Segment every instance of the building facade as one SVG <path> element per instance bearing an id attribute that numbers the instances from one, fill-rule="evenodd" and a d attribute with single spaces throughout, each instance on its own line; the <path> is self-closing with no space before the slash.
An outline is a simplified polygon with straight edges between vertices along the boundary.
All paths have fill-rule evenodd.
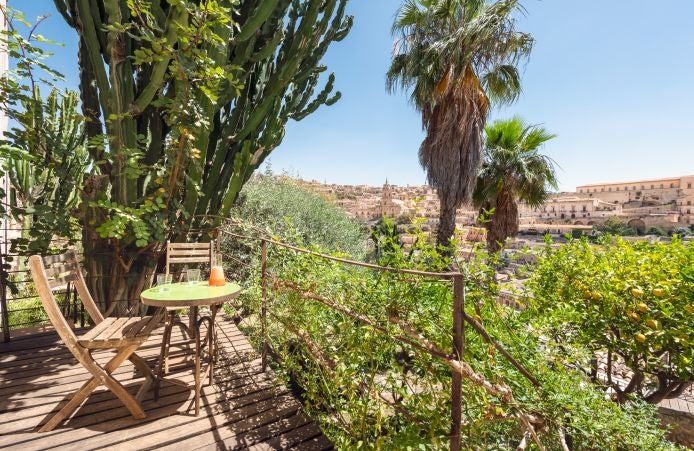
<path id="1" fill-rule="evenodd" d="M 595 184 L 578 186 L 575 192 L 555 194 L 544 206 L 537 208 L 521 207 L 519 213 L 522 219 L 522 223 L 530 225 L 543 224 L 593 225 L 600 224 L 611 217 L 621 218 L 629 225 L 643 232 L 649 227 L 659 227 L 667 229 L 694 225 L 694 175 L 669 178 Z"/>

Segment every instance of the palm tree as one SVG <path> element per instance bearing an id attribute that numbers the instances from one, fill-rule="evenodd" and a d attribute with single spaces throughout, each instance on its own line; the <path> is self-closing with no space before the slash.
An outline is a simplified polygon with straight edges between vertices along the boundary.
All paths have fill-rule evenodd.
<path id="1" fill-rule="evenodd" d="M 479 174 L 474 194 L 474 203 L 482 210 L 492 211 L 491 219 L 484 223 L 487 230 L 487 239 L 488 249 L 492 252 L 497 252 L 508 237 L 517 235 L 518 230 L 518 201 L 523 202 L 532 207 L 542 206 L 550 193 L 549 188 L 557 189 L 557 181 L 553 161 L 548 157 L 539 153 L 538 149 L 546 142 L 556 137 L 540 126 L 529 126 L 521 118 L 515 117 L 508 120 L 498 120 L 486 128 L 485 159 Z"/>
<path id="2" fill-rule="evenodd" d="M 391 65 L 387 74 L 387 87 L 390 93 L 400 89 L 410 92 L 410 100 L 422 116 L 422 123 L 426 136 L 419 149 L 420 162 L 427 172 L 428 183 L 438 191 L 440 202 L 440 220 L 436 243 L 447 246 L 454 231 L 456 209 L 471 200 L 483 153 L 483 131 L 491 103 L 507 104 L 516 100 L 520 93 L 520 78 L 517 66 L 530 52 L 533 41 L 531 35 L 516 31 L 514 13 L 521 9 L 518 0 L 407 0 L 398 11 L 393 27 L 396 38 Z"/>

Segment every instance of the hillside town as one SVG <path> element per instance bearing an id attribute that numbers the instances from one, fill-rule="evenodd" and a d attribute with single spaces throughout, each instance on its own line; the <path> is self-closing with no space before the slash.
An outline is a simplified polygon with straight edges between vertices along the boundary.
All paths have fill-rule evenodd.
<path id="1" fill-rule="evenodd" d="M 535 229 L 561 232 L 576 228 L 591 228 L 595 225 L 602 225 L 610 218 L 618 218 L 641 233 L 653 227 L 671 230 L 680 227 L 688 227 L 694 224 L 694 174 L 676 177 L 622 182 L 613 182 L 578 186 L 575 191 L 557 193 L 551 196 L 543 206 L 534 208 L 521 204 L 519 208 L 519 218 L 521 230 Z M 424 217 L 436 222 L 438 217 L 439 203 L 435 190 L 427 186 L 395 186 L 386 181 L 383 186 L 326 184 L 315 181 L 301 181 L 301 185 L 319 194 L 342 208 L 351 216 L 365 222 L 375 221 L 384 216 L 392 218 Z M 456 221 L 459 227 L 474 226 L 479 213 L 469 205 L 458 210 Z"/>

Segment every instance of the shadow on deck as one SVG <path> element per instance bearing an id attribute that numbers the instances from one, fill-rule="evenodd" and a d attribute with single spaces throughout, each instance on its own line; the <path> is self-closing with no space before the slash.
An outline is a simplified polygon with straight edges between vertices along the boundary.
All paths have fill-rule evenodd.
<path id="1" fill-rule="evenodd" d="M 35 432 L 62 403 L 66 396 L 74 392 L 89 378 L 89 374 L 67 350 L 56 334 L 49 332 L 19 337 L 9 344 L 0 344 L 0 448 L 7 449 L 154 449 L 289 449 L 321 450 L 333 447 L 320 430 L 301 410 L 301 405 L 270 371 L 262 372 L 259 358 L 245 337 L 229 319 L 218 318 L 219 359 L 215 369 L 215 383 L 202 389 L 201 415 L 195 418 L 193 392 L 176 384 L 163 382 L 160 401 L 154 402 L 150 391 L 141 402 L 148 418 L 141 420 L 134 420 L 116 397 L 102 387 L 92 394 L 70 419 L 51 432 L 43 433 Z M 180 329 L 175 328 L 171 353 L 179 362 L 173 369 L 177 379 L 192 383 L 192 361 L 185 350 Z M 135 394 L 143 379 L 128 361 L 113 374 Z M 158 356 L 163 328 L 160 327 L 137 352 L 153 366 Z M 106 351 L 93 353 L 99 363 L 105 363 L 113 353 Z"/>

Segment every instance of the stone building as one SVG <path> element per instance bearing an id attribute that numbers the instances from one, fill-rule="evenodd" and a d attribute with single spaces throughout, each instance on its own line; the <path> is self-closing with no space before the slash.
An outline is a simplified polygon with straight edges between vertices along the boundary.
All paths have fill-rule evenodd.
<path id="1" fill-rule="evenodd" d="M 521 206 L 519 214 L 525 226 L 532 227 L 542 224 L 593 225 L 603 223 L 608 217 L 621 217 L 627 224 L 643 232 L 649 227 L 659 227 L 667 229 L 691 226 L 694 222 L 694 175 L 679 177 L 622 182 L 613 182 L 578 186 L 575 192 L 555 194 L 543 207 L 533 209 L 526 206 Z"/>
<path id="2" fill-rule="evenodd" d="M 602 224 L 610 217 L 620 217 L 627 223 L 643 232 L 649 227 L 655 226 L 667 229 L 694 224 L 694 176 L 587 185 L 578 186 L 575 192 L 565 192 L 552 195 L 545 205 L 538 208 L 531 208 L 524 204 L 519 205 L 520 228 L 540 228 L 544 225 L 553 225 L 549 229 L 570 230 L 571 226 L 589 226 Z M 427 186 L 395 186 L 387 182 L 382 186 L 323 184 L 315 181 L 299 181 L 302 185 L 320 194 L 342 208 L 351 216 L 367 222 L 377 220 L 383 216 L 394 218 L 407 217 L 422 217 L 430 219 L 431 226 L 436 226 L 439 214 L 439 201 L 435 190 Z M 478 217 L 478 211 L 469 206 L 457 210 L 456 223 L 459 227 L 475 225 Z"/>

